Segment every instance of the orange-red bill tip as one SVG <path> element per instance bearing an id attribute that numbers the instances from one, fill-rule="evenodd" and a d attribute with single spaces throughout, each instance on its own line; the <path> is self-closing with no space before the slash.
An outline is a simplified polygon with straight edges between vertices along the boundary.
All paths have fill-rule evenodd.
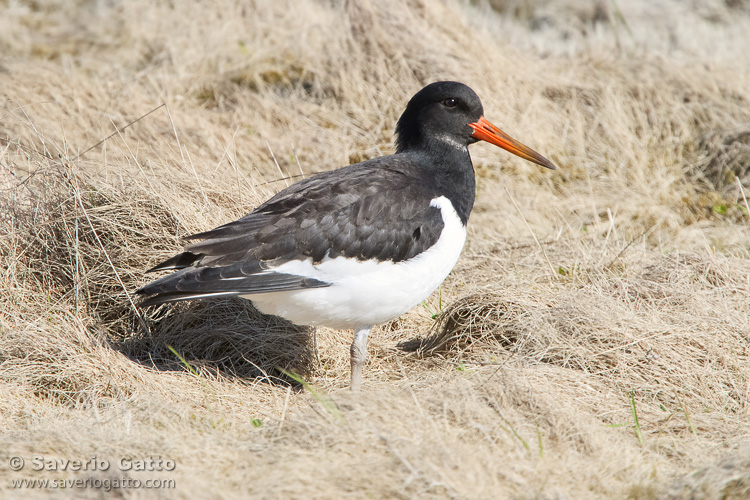
<path id="1" fill-rule="evenodd" d="M 535 151 L 514 139 L 495 126 L 483 117 L 476 122 L 468 124 L 474 131 L 471 137 L 488 142 L 504 149 L 520 157 L 544 167 L 551 169 L 556 169 L 556 166 L 550 161 Z"/>

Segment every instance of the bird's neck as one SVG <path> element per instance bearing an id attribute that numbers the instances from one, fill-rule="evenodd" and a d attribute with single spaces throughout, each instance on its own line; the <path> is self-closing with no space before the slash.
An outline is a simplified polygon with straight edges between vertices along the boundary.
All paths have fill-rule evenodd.
<path id="1" fill-rule="evenodd" d="M 476 186 L 475 174 L 467 146 L 458 147 L 450 143 L 440 143 L 436 141 L 427 149 L 428 153 L 417 153 L 420 157 L 420 161 L 424 166 L 425 175 L 429 178 L 429 182 L 435 187 L 436 192 L 450 200 L 463 224 L 466 225 L 474 203 Z"/>

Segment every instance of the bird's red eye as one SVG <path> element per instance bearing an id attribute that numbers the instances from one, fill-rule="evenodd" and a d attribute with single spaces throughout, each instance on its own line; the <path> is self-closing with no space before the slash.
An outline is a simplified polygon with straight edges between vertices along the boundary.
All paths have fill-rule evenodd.
<path id="1" fill-rule="evenodd" d="M 443 99 L 442 104 L 446 107 L 451 108 L 456 106 L 457 104 L 457 100 L 453 98 L 449 98 L 444 100 Z"/>

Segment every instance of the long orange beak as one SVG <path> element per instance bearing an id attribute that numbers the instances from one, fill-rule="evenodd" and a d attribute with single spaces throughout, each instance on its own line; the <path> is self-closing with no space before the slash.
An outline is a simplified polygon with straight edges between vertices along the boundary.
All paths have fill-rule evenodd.
<path id="1" fill-rule="evenodd" d="M 468 124 L 474 129 L 472 137 L 491 143 L 529 161 L 550 169 L 556 169 L 556 166 L 549 160 L 530 148 L 522 144 L 511 137 L 495 126 L 483 117 L 476 122 Z"/>

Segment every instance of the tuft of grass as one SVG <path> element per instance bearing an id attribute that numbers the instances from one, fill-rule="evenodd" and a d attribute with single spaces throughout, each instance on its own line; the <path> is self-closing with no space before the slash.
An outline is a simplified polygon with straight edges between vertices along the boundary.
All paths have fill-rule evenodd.
<path id="1" fill-rule="evenodd" d="M 437 290 L 437 307 L 434 309 L 430 306 L 426 300 L 421 303 L 422 307 L 427 311 L 431 318 L 434 320 L 438 319 L 443 312 L 442 291 L 442 285 L 440 285 Z"/>
<path id="2" fill-rule="evenodd" d="M 690 430 L 693 435 L 693 436 L 698 437 L 698 434 L 694 426 L 687 407 L 685 403 L 681 401 L 679 401 L 680 406 L 683 411 Z"/>
<path id="3" fill-rule="evenodd" d="M 170 345 L 165 346 L 177 357 L 182 365 L 186 367 L 189 372 L 195 377 L 200 378 L 200 376 L 196 369 L 173 347 Z"/>
<path id="4" fill-rule="evenodd" d="M 642 432 L 640 426 L 636 405 L 635 398 L 633 392 L 629 396 L 630 407 L 632 415 L 633 421 L 632 425 L 639 444 L 642 447 L 644 443 Z"/>
<path id="5" fill-rule="evenodd" d="M 296 382 L 302 385 L 305 390 L 310 393 L 313 397 L 326 411 L 329 414 L 335 418 L 341 420 L 343 419 L 343 415 L 334 401 L 330 396 L 309 382 L 302 376 L 292 371 L 282 370 L 284 374 Z"/>

